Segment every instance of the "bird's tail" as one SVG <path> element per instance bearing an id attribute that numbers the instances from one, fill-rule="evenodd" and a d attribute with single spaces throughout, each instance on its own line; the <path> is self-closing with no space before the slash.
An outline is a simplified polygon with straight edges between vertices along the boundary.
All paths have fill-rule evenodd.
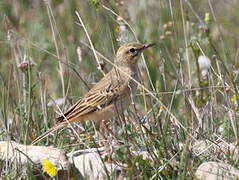
<path id="1" fill-rule="evenodd" d="M 58 124 L 57 124 L 53 127 L 51 128 L 47 131 L 41 135 L 39 136 L 35 139 L 34 138 L 33 142 L 30 144 L 33 145 L 39 142 L 48 136 L 52 133 L 59 129 L 63 128 L 63 127 L 67 126 L 68 122 L 62 122 Z"/>

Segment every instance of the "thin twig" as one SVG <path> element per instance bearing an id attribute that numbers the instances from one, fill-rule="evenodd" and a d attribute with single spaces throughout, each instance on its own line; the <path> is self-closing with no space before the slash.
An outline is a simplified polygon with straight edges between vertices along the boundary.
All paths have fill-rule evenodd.
<path id="1" fill-rule="evenodd" d="M 104 76 L 105 74 L 101 67 L 99 59 L 96 53 L 95 49 L 91 40 L 88 32 L 80 15 L 76 10 L 75 12 L 80 22 L 80 24 L 84 30 L 86 35 L 91 47 L 96 60 L 98 66 L 97 69 L 99 69 Z"/>
<path id="2" fill-rule="evenodd" d="M 47 8 L 47 12 L 51 28 L 53 37 L 53 43 L 54 41 L 57 57 L 59 60 L 60 58 L 60 53 L 57 41 L 57 36 L 55 30 L 56 28 L 57 30 L 56 26 L 52 10 L 49 2 L 47 1 L 45 1 L 46 6 Z M 62 93 L 64 99 L 66 95 L 65 92 L 64 75 L 64 71 L 61 63 L 59 63 L 59 73 L 61 78 L 62 88 Z"/>

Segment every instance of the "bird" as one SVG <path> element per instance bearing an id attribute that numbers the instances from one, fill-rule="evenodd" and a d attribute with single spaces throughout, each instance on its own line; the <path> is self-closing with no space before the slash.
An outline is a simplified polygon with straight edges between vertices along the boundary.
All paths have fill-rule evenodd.
<path id="1" fill-rule="evenodd" d="M 89 120 L 93 120 L 96 124 L 96 128 L 99 129 L 102 122 L 108 121 L 113 117 L 119 114 L 123 114 L 124 110 L 132 103 L 132 98 L 135 94 L 137 86 L 139 79 L 139 74 L 137 66 L 137 62 L 142 52 L 150 47 L 155 45 L 155 43 L 146 44 L 142 43 L 134 42 L 123 44 L 119 49 L 118 49 L 114 59 L 114 65 L 112 69 L 83 96 L 83 98 L 79 100 L 72 106 L 61 116 L 57 118 L 57 122 L 54 126 L 44 133 L 32 141 L 32 145 L 36 144 L 42 140 L 50 134 L 69 125 L 69 123 L 78 122 L 83 122 Z"/>

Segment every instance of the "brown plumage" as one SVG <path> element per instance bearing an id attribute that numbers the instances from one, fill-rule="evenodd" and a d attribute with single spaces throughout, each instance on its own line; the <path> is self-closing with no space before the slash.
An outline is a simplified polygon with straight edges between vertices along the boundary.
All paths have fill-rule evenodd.
<path id="1" fill-rule="evenodd" d="M 137 62 L 139 55 L 140 57 L 141 52 L 154 44 L 147 45 L 139 43 L 129 43 L 120 47 L 116 53 L 115 62 L 116 67 L 115 67 L 108 73 L 97 83 L 93 87 L 82 99 L 77 102 L 62 116 L 57 119 L 58 123 L 53 127 L 35 139 L 31 144 L 34 144 L 40 141 L 46 137 L 51 133 L 55 131 L 68 125 L 68 123 L 84 121 L 89 120 L 93 120 L 97 123 L 97 127 L 99 127 L 101 120 L 108 120 L 118 114 L 122 114 L 125 109 L 129 106 L 132 101 L 132 94 L 134 94 L 137 88 L 137 84 L 134 80 L 138 81 Z"/>

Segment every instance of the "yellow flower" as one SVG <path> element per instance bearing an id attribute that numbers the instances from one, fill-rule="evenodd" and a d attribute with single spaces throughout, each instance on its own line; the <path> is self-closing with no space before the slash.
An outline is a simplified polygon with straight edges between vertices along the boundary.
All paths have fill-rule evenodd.
<path id="1" fill-rule="evenodd" d="M 93 136 L 92 135 L 88 135 L 86 138 L 88 142 L 89 141 L 90 142 L 94 140 Z"/>
<path id="2" fill-rule="evenodd" d="M 48 175 L 53 176 L 51 177 L 57 176 L 57 172 L 58 174 L 56 166 L 53 164 L 48 160 L 43 160 L 43 161 L 42 165 L 44 170 Z"/>
<path id="3" fill-rule="evenodd" d="M 115 28 L 115 32 L 118 33 L 120 32 L 120 26 L 118 26 Z"/>
<path id="4" fill-rule="evenodd" d="M 237 101 L 238 99 L 239 98 L 235 95 L 234 94 L 231 98 L 231 101 Z"/>
<path id="5" fill-rule="evenodd" d="M 210 14 L 209 13 L 205 13 L 205 15 L 204 20 L 206 24 L 209 24 L 210 20 Z"/>

